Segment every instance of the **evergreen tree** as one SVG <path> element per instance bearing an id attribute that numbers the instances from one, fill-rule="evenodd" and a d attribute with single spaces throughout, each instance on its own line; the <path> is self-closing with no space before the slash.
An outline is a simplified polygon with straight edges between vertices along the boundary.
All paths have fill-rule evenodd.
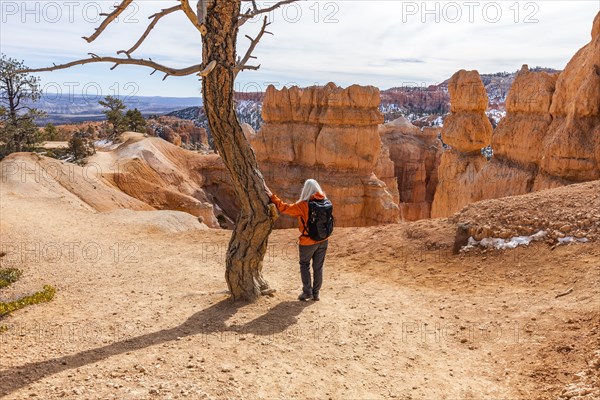
<path id="1" fill-rule="evenodd" d="M 78 161 L 95 153 L 95 148 L 93 142 L 93 136 L 89 134 L 89 130 L 85 131 L 81 130 L 74 133 L 68 144 L 68 151 L 73 158 L 73 161 Z"/>
<path id="2" fill-rule="evenodd" d="M 58 134 L 58 130 L 54 124 L 50 123 L 47 123 L 44 129 L 44 134 L 43 136 L 45 140 L 51 141 L 55 141 L 57 138 Z"/>
<path id="3" fill-rule="evenodd" d="M 146 126 L 146 121 L 139 110 L 137 108 L 133 109 L 126 111 L 125 118 L 129 131 L 144 133 Z"/>
<path id="4" fill-rule="evenodd" d="M 34 122 L 36 118 L 45 115 L 39 110 L 31 107 L 31 104 L 39 99 L 41 92 L 39 85 L 39 78 L 26 73 L 18 72 L 28 68 L 21 62 L 8 58 L 3 53 L 0 59 L 0 158 L 14 152 L 31 151 L 42 139 L 38 128 Z"/>
<path id="5" fill-rule="evenodd" d="M 127 129 L 127 123 L 123 111 L 126 107 L 122 100 L 112 96 L 106 96 L 104 100 L 100 100 L 99 104 L 107 108 L 107 109 L 102 112 L 106 115 L 107 120 L 113 127 L 112 133 L 112 137 L 114 138 Z"/>

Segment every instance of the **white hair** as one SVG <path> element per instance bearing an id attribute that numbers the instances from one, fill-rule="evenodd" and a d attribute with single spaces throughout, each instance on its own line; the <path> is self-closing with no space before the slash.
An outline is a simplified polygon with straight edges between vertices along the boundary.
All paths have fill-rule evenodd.
<path id="1" fill-rule="evenodd" d="M 316 180 L 312 179 L 307 179 L 305 182 L 298 202 L 304 201 L 308 201 L 315 193 L 319 192 L 326 197 L 325 193 L 324 193 L 319 184 Z"/>

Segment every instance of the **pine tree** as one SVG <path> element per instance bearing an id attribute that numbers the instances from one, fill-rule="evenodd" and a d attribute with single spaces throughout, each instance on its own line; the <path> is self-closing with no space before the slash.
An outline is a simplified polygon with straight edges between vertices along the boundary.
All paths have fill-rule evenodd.
<path id="1" fill-rule="evenodd" d="M 50 141 L 55 141 L 58 135 L 58 130 L 54 124 L 50 123 L 47 123 L 44 129 L 44 134 L 43 136 L 45 140 Z"/>
<path id="2" fill-rule="evenodd" d="M 126 123 L 128 127 L 128 130 L 135 132 L 144 133 L 146 128 L 146 121 L 139 110 L 137 108 L 131 109 L 126 112 L 125 117 Z"/>
<path id="3" fill-rule="evenodd" d="M 121 133 L 127 129 L 127 122 L 123 113 L 126 107 L 122 100 L 112 96 L 106 96 L 104 100 L 100 100 L 99 104 L 106 108 L 108 108 L 102 112 L 106 115 L 107 120 L 112 126 L 113 130 L 111 135 L 113 139 Z"/>
<path id="4" fill-rule="evenodd" d="M 31 151 L 42 139 L 38 128 L 35 123 L 35 119 L 45 114 L 39 110 L 31 107 L 31 104 L 39 99 L 41 92 L 39 85 L 39 78 L 20 71 L 27 68 L 22 62 L 9 58 L 2 54 L 0 61 L 0 158 L 14 152 Z"/>
<path id="5" fill-rule="evenodd" d="M 95 153 L 95 148 L 93 142 L 93 136 L 89 134 L 89 130 L 85 131 L 81 130 L 74 133 L 68 144 L 68 153 L 73 157 L 73 161 L 78 161 Z"/>

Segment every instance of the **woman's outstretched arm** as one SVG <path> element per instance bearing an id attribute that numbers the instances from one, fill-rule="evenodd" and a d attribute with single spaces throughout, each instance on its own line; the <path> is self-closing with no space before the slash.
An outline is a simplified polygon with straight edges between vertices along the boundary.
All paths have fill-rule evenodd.
<path id="1" fill-rule="evenodd" d="M 290 216 L 294 216 L 298 217 L 303 216 L 303 210 L 299 203 L 289 204 L 284 202 L 275 195 L 271 191 L 265 184 L 265 189 L 271 201 L 277 208 L 280 212 Z"/>

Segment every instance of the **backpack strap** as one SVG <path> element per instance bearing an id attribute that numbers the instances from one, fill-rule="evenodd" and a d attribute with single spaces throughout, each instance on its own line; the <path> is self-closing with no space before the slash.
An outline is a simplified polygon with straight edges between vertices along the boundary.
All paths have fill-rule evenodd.
<path id="1" fill-rule="evenodd" d="M 308 229 L 305 222 L 304 221 L 302 217 L 300 217 L 303 227 L 303 232 L 302 230 L 301 236 L 304 236 L 309 237 L 309 235 L 304 233 L 307 232 Z"/>
<path id="2" fill-rule="evenodd" d="M 302 217 L 300 217 L 301 223 L 302 221 L 303 229 L 301 235 L 301 236 L 310 237 L 310 235 L 306 233 L 308 233 L 308 228 L 306 223 Z M 308 214 L 309 219 L 310 217 L 310 201 L 312 200 L 308 200 L 307 202 Z"/>

